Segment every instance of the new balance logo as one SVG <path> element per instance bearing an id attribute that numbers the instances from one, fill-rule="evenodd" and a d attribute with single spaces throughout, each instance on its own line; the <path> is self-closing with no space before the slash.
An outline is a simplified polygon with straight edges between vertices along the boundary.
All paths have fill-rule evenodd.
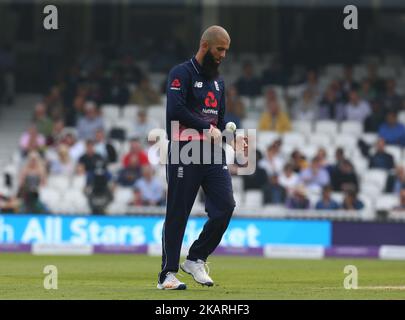
<path id="1" fill-rule="evenodd" d="M 227 170 L 228 168 L 228 166 L 226 164 L 224 167 L 223 165 L 223 170 Z"/>
<path id="2" fill-rule="evenodd" d="M 179 178 L 183 178 L 184 176 L 184 168 L 182 167 L 178 167 L 178 171 L 177 176 Z"/>
<path id="3" fill-rule="evenodd" d="M 217 91 L 220 91 L 219 86 L 217 81 L 214 81 L 215 87 Z"/>
<path id="4" fill-rule="evenodd" d="M 194 85 L 195 88 L 202 88 L 203 87 L 203 83 L 201 82 L 196 81 Z"/>

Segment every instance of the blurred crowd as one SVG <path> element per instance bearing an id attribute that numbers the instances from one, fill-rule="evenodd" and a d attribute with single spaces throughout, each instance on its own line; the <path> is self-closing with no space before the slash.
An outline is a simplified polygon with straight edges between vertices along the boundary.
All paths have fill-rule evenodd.
<path id="1" fill-rule="evenodd" d="M 243 67 L 243 74 L 228 91 L 227 105 L 228 109 L 227 120 L 236 122 L 240 125 L 247 115 L 240 96 L 255 97 L 265 94 L 264 110 L 260 116 L 257 129 L 261 131 L 273 131 L 282 134 L 292 131 L 292 121 L 315 122 L 321 120 L 331 120 L 336 122 L 349 121 L 360 122 L 365 133 L 375 133 L 379 136 L 375 145 L 369 145 L 360 138 L 357 143 L 363 157 L 367 159 L 369 168 L 386 170 L 389 174 L 383 192 L 397 194 L 401 204 L 393 209 L 405 209 L 405 171 L 402 163 L 395 163 L 394 158 L 385 148 L 386 144 L 401 147 L 405 147 L 405 126 L 398 121 L 398 113 L 405 111 L 404 97 L 398 94 L 395 79 L 382 79 L 378 77 L 376 65 L 369 64 L 367 76 L 360 82 L 354 81 L 352 65 L 345 66 L 342 79 L 333 79 L 322 92 L 318 79 L 317 70 L 308 70 L 304 79 L 294 87 L 296 98 L 294 102 L 278 94 L 273 86 L 282 86 L 286 81 L 277 68 L 265 70 L 261 77 L 254 75 L 252 63 L 246 62 Z M 270 144 L 264 154 L 257 153 L 257 169 L 255 175 L 243 177 L 245 189 L 262 189 L 265 204 L 285 204 L 288 208 L 299 209 L 348 209 L 357 210 L 365 206 L 357 196 L 360 190 L 359 177 L 353 164 L 342 148 L 336 148 L 335 162 L 328 161 L 325 148 L 320 147 L 314 158 L 308 159 L 297 149 L 292 151 L 290 157 L 285 157 L 280 150 L 283 143 L 281 139 Z M 312 207 L 308 197 L 308 193 L 320 194 L 320 198 Z M 339 202 L 332 198 L 332 192 L 344 192 L 343 200 Z"/>
<path id="2" fill-rule="evenodd" d="M 22 165 L 19 174 L 17 195 L 10 197 L 0 196 L 0 210 L 16 212 L 49 212 L 49 208 L 40 200 L 39 189 L 47 184 L 49 175 L 82 176 L 86 179 L 85 190 L 92 212 L 103 213 L 113 197 L 116 186 L 131 188 L 134 192 L 130 204 L 134 206 L 165 205 L 165 183 L 157 174 L 159 168 L 150 160 L 149 145 L 146 139 L 149 130 L 157 126 L 154 120 L 148 117 L 148 107 L 161 104 L 165 89 L 165 81 L 157 86 L 152 84 L 147 74 L 129 54 L 108 63 L 98 53 L 86 54 L 80 56 L 59 83 L 55 83 L 35 106 L 31 124 L 22 135 L 19 143 Z M 365 132 L 378 133 L 379 139 L 374 147 L 359 139 L 359 146 L 370 167 L 389 171 L 385 192 L 398 194 L 400 201 L 399 209 L 405 209 L 405 169 L 384 149 L 386 145 L 405 146 L 405 126 L 398 121 L 398 113 L 405 110 L 404 98 L 397 92 L 395 79 L 379 79 L 375 65 L 370 65 L 367 76 L 360 82 L 354 81 L 352 65 L 345 66 L 343 77 L 332 81 L 323 91 L 318 81 L 319 71 L 312 69 L 307 71 L 304 78 L 294 80 L 296 100 L 281 97 L 273 87 L 290 85 L 288 77 L 279 65 L 273 64 L 260 75 L 256 75 L 253 62 L 245 62 L 237 81 L 227 85 L 226 100 L 226 121 L 234 121 L 238 127 L 243 127 L 243 122 L 249 115 L 249 108 L 244 97 L 263 97 L 264 103 L 257 125 L 257 130 L 284 133 L 292 131 L 292 121 L 343 120 L 357 121 L 363 124 Z M 315 209 L 336 209 L 359 210 L 365 206 L 357 196 L 360 190 L 359 178 L 353 164 L 342 148 L 336 149 L 335 162 L 328 161 L 325 150 L 320 147 L 315 157 L 308 159 L 298 149 L 292 151 L 288 158 L 279 151 L 284 141 L 280 139 L 270 143 L 264 155 L 257 149 L 257 170 L 253 175 L 243 176 L 244 190 L 262 190 L 265 204 L 282 204 L 291 209 L 307 209 L 311 207 L 308 195 L 309 191 L 320 194 Z M 107 129 L 100 107 L 107 104 L 122 106 L 133 104 L 141 107 L 133 120 L 132 130 L 124 132 L 115 128 Z M 333 200 L 332 192 L 342 192 L 344 196 L 342 201 Z M 122 147 L 126 140 L 129 147 L 124 151 Z M 231 172 L 235 174 L 235 168 L 231 167 Z"/>

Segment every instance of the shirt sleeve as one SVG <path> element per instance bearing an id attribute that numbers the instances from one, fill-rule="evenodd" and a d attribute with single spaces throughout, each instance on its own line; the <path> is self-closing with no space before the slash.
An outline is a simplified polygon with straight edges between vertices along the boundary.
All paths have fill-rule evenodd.
<path id="1" fill-rule="evenodd" d="M 217 128 L 223 131 L 225 130 L 225 116 L 226 106 L 225 91 L 225 87 L 223 84 L 222 89 L 222 95 L 220 101 L 218 116 Z"/>
<path id="2" fill-rule="evenodd" d="M 189 128 L 195 129 L 201 132 L 202 130 L 210 128 L 210 124 L 206 121 L 200 119 L 191 113 L 187 106 L 187 96 L 190 85 L 191 80 L 189 75 L 187 71 L 181 67 L 175 67 L 170 73 L 168 78 L 167 91 L 167 109 L 168 115 L 172 121 L 179 121 L 183 125 Z"/>

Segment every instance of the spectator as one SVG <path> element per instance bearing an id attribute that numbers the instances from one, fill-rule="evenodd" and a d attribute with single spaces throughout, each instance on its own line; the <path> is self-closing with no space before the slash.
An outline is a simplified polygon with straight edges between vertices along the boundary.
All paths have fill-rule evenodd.
<path id="1" fill-rule="evenodd" d="M 260 151 L 256 150 L 256 169 L 253 174 L 249 175 L 242 175 L 244 190 L 249 190 L 260 189 L 267 183 L 268 179 L 267 175 L 266 170 L 265 170 L 259 166 L 259 162 L 263 159 L 262 155 Z"/>
<path id="2" fill-rule="evenodd" d="M 44 103 L 37 103 L 35 107 L 33 119 L 33 123 L 37 126 L 38 132 L 48 139 L 51 136 L 52 132 L 53 125 L 53 121 L 48 117 L 46 107 Z"/>
<path id="3" fill-rule="evenodd" d="M 280 154 L 280 147 L 279 142 L 276 141 L 267 148 L 267 153 L 265 158 L 261 159 L 258 163 L 260 167 L 264 169 L 269 177 L 270 177 L 275 174 L 279 174 L 282 172 L 284 164 L 284 160 Z"/>
<path id="4" fill-rule="evenodd" d="M 50 136 L 48 137 L 47 142 L 47 146 L 53 146 L 59 142 L 63 137 L 64 132 L 65 128 L 65 124 L 63 120 L 62 119 L 58 119 L 54 121 L 53 122 L 52 131 Z"/>
<path id="5" fill-rule="evenodd" d="M 78 137 L 80 140 L 84 140 L 95 139 L 96 134 L 97 130 L 103 129 L 104 127 L 102 118 L 99 114 L 96 104 L 93 102 L 87 102 L 85 105 L 85 115 L 80 118 L 77 125 Z"/>
<path id="6" fill-rule="evenodd" d="M 84 88 L 78 90 L 79 92 L 75 98 L 74 98 L 72 106 L 65 115 L 65 121 L 67 125 L 72 127 L 76 127 L 79 116 L 83 115 L 85 113 L 86 99 L 87 92 L 85 92 Z"/>
<path id="7" fill-rule="evenodd" d="M 94 172 L 96 168 L 97 163 L 100 162 L 104 163 L 105 162 L 102 156 L 95 152 L 95 144 L 93 140 L 89 140 L 87 141 L 86 142 L 86 149 L 85 154 L 80 157 L 79 160 L 79 164 L 83 166 L 86 173 Z"/>
<path id="8" fill-rule="evenodd" d="M 287 114 L 280 110 L 280 104 L 276 101 L 269 100 L 268 96 L 266 96 L 266 110 L 262 114 L 259 121 L 259 130 L 263 130 L 263 131 L 267 130 L 274 131 L 281 133 L 287 132 L 291 130 L 291 125 L 290 120 Z"/>
<path id="9" fill-rule="evenodd" d="M 42 214 L 49 213 L 49 210 L 44 203 L 40 200 L 38 191 L 31 191 L 24 194 L 20 209 L 19 208 L 20 213 L 29 213 Z"/>
<path id="10" fill-rule="evenodd" d="M 304 169 L 307 168 L 308 164 L 306 159 L 305 157 L 299 150 L 295 149 L 291 154 L 291 156 L 290 163 L 292 164 L 294 172 L 299 173 Z"/>
<path id="11" fill-rule="evenodd" d="M 40 187 L 45 185 L 46 181 L 46 170 L 43 161 L 38 152 L 33 151 L 28 154 L 26 162 L 21 170 L 19 180 L 18 195 L 25 200 L 28 199 L 33 201 L 35 197 L 34 193 L 38 192 Z"/>
<path id="12" fill-rule="evenodd" d="M 370 157 L 369 167 L 372 168 L 376 168 L 381 169 L 390 170 L 394 168 L 394 160 L 393 156 L 385 151 L 385 143 L 384 139 L 380 138 L 377 140 L 376 147 L 376 151 L 374 155 Z"/>
<path id="13" fill-rule="evenodd" d="M 132 138 L 130 141 L 130 148 L 129 152 L 125 155 L 122 162 L 124 167 L 128 167 L 130 156 L 134 155 L 138 156 L 139 160 L 139 162 L 141 166 L 149 164 L 148 157 L 147 155 L 142 148 L 142 146 L 138 138 Z"/>
<path id="14" fill-rule="evenodd" d="M 290 80 L 291 83 L 295 83 L 298 81 L 299 84 L 295 86 L 294 90 L 295 92 L 294 96 L 300 95 L 302 99 L 302 97 L 305 91 L 310 91 L 312 92 L 314 96 L 316 101 L 318 101 L 321 93 L 319 89 L 318 75 L 316 70 L 312 69 L 309 69 L 306 71 L 304 76 L 302 71 L 296 73 Z"/>
<path id="15" fill-rule="evenodd" d="M 264 203 L 267 204 L 284 204 L 286 199 L 286 190 L 279 182 L 278 176 L 277 174 L 273 174 L 269 179 L 268 183 L 263 186 L 262 190 L 264 198 Z"/>
<path id="16" fill-rule="evenodd" d="M 337 99 L 343 106 L 343 117 L 344 115 L 344 105 L 347 101 L 347 97 L 346 97 L 341 85 L 342 85 L 340 81 L 335 79 L 330 82 L 329 87 L 335 92 Z"/>
<path id="17" fill-rule="evenodd" d="M 309 209 L 310 205 L 310 203 L 306 195 L 306 190 L 304 186 L 298 186 L 289 197 L 287 201 L 287 208 L 292 209 Z"/>
<path id="18" fill-rule="evenodd" d="M 138 155 L 132 154 L 129 159 L 129 163 L 127 167 L 121 169 L 118 173 L 117 184 L 124 187 L 132 187 L 135 183 L 141 176 L 141 170 L 142 168 L 140 164 L 139 165 L 139 160 Z"/>
<path id="19" fill-rule="evenodd" d="M 357 198 L 357 194 L 356 191 L 352 190 L 347 190 L 345 193 L 342 205 L 342 209 L 347 210 L 360 210 L 364 208 L 364 205 L 362 201 Z"/>
<path id="20" fill-rule="evenodd" d="M 344 191 L 349 189 L 353 190 L 358 191 L 358 179 L 353 166 L 351 162 L 346 159 L 342 159 L 344 160 L 338 162 L 335 171 L 333 171 L 331 182 L 334 191 Z"/>
<path id="21" fill-rule="evenodd" d="M 154 176 L 154 172 L 151 166 L 147 165 L 142 168 L 142 177 L 135 182 L 134 189 L 134 205 L 153 206 L 159 206 L 164 205 L 165 195 L 164 188 L 162 184 L 157 177 Z"/>
<path id="22" fill-rule="evenodd" d="M 159 126 L 154 120 L 149 118 L 146 109 L 140 109 L 137 114 L 137 119 L 136 119 L 131 133 L 130 136 L 139 138 L 142 142 L 146 142 L 148 140 L 148 136 L 151 130 L 152 130 L 159 127 Z"/>
<path id="23" fill-rule="evenodd" d="M 374 101 L 377 97 L 377 95 L 375 89 L 371 87 L 371 84 L 369 80 L 368 79 L 364 79 L 361 85 L 361 88 L 359 92 L 360 97 L 365 100 L 369 102 Z"/>
<path id="24" fill-rule="evenodd" d="M 294 169 L 292 164 L 290 163 L 286 163 L 288 164 L 285 164 L 283 172 L 280 174 L 279 179 L 278 179 L 281 186 L 287 190 L 288 195 L 292 194 L 292 191 L 298 186 L 300 181 L 299 176 L 296 172 L 295 174 Z"/>
<path id="25" fill-rule="evenodd" d="M 96 132 L 95 142 L 95 146 L 94 146 L 96 153 L 97 153 L 103 157 L 107 163 L 113 163 L 117 162 L 118 159 L 117 152 L 112 144 L 107 141 L 106 142 L 105 134 L 103 129 L 98 129 Z"/>
<path id="26" fill-rule="evenodd" d="M 69 155 L 69 150 L 68 146 L 64 144 L 60 144 L 57 148 L 57 157 L 54 157 L 56 158 L 50 160 L 50 168 L 49 170 L 50 174 L 55 175 L 64 175 L 69 177 L 73 175 L 74 175 L 75 169 L 75 164 L 72 160 Z"/>
<path id="27" fill-rule="evenodd" d="M 405 146 L 405 126 L 397 121 L 397 113 L 391 110 L 386 113 L 386 121 L 379 127 L 378 134 L 380 137 L 384 139 L 387 144 Z"/>
<path id="28" fill-rule="evenodd" d="M 370 81 L 371 87 L 376 92 L 377 96 L 381 95 L 383 92 L 385 87 L 385 83 L 383 79 L 381 79 L 378 75 L 377 69 L 377 65 L 374 63 L 372 63 L 367 66 L 367 80 Z"/>
<path id="29" fill-rule="evenodd" d="M 85 192 L 88 197 L 89 205 L 93 214 L 104 214 L 107 206 L 113 200 L 111 184 L 110 186 L 111 175 L 107 169 L 104 160 L 100 158 L 94 161 L 94 166 L 93 170 L 87 170 L 87 175 L 86 188 Z"/>
<path id="30" fill-rule="evenodd" d="M 320 120 L 334 120 L 339 121 L 343 120 L 344 116 L 344 107 L 338 99 L 337 93 L 331 84 L 326 91 L 324 96 L 320 102 L 320 104 L 317 118 Z"/>
<path id="31" fill-rule="evenodd" d="M 331 198 L 331 187 L 328 185 L 327 185 L 323 187 L 322 192 L 322 197 L 316 204 L 315 208 L 318 210 L 334 210 L 339 209 L 339 206 L 337 202 Z"/>
<path id="32" fill-rule="evenodd" d="M 347 105 L 345 107 L 346 119 L 350 121 L 357 121 L 363 123 L 367 117 L 371 114 L 371 109 L 369 104 L 367 101 L 360 99 L 358 92 L 355 90 L 351 90 L 349 96 L 349 101 Z"/>
<path id="33" fill-rule="evenodd" d="M 330 164 L 327 168 L 329 172 L 331 178 L 333 181 L 333 176 L 340 173 L 337 173 L 339 166 L 344 160 L 346 160 L 344 153 L 344 151 L 342 147 L 338 147 L 335 151 L 335 164 L 331 165 Z"/>
<path id="34" fill-rule="evenodd" d="M 47 110 L 48 115 L 53 119 L 62 118 L 64 117 L 64 110 L 63 99 L 62 97 L 60 88 L 56 85 L 51 88 L 51 89 L 49 93 L 45 98 L 44 100 Z"/>
<path id="35" fill-rule="evenodd" d="M 261 83 L 260 79 L 255 76 L 254 73 L 253 66 L 251 62 L 245 62 L 243 65 L 243 72 L 241 77 L 236 81 L 235 85 L 240 95 L 244 96 L 248 96 L 252 97 L 257 96 L 261 94 Z"/>
<path id="36" fill-rule="evenodd" d="M 79 140 L 81 141 L 77 141 L 76 136 L 74 132 L 69 130 L 65 130 L 59 142 L 60 143 L 65 144 L 69 149 L 69 155 L 72 160 L 76 163 L 78 162 L 81 156 L 85 153 L 86 149 L 86 145 L 85 141 Z"/>
<path id="37" fill-rule="evenodd" d="M 400 190 L 399 195 L 399 205 L 394 207 L 393 210 L 398 211 L 404 211 L 405 209 L 405 189 L 404 187 Z"/>
<path id="38" fill-rule="evenodd" d="M 304 90 L 303 95 L 305 95 L 305 91 L 310 92 L 312 96 L 311 97 L 315 103 L 319 101 L 320 93 L 318 77 L 317 71 L 313 69 L 311 69 L 307 71 L 305 84 L 303 86 Z"/>
<path id="39" fill-rule="evenodd" d="M 320 163 L 322 167 L 327 168 L 328 164 L 327 153 L 325 148 L 321 147 L 317 150 L 316 157 L 320 158 L 319 159 Z"/>
<path id="40" fill-rule="evenodd" d="M 139 105 L 145 107 L 147 107 L 153 105 L 160 104 L 160 96 L 158 92 L 152 87 L 148 78 L 147 77 L 143 77 L 140 82 L 139 85 L 134 91 L 131 97 L 130 102 L 130 103 Z"/>
<path id="41" fill-rule="evenodd" d="M 37 128 L 35 124 L 31 124 L 31 125 L 27 131 L 23 133 L 20 139 L 19 145 L 23 156 L 25 157 L 29 152 L 34 151 L 41 153 L 43 152 L 46 145 L 46 141 L 44 136 L 38 132 Z"/>
<path id="42" fill-rule="evenodd" d="M 316 97 L 313 91 L 307 88 L 303 93 L 303 95 L 301 99 L 294 104 L 292 112 L 294 120 L 301 121 L 312 121 L 316 119 L 319 112 L 319 107 L 316 100 Z"/>
<path id="43" fill-rule="evenodd" d="M 20 203 L 17 197 L 10 196 L 6 196 L 6 195 L 0 193 L 0 213 L 16 213 L 19 211 Z"/>
<path id="44" fill-rule="evenodd" d="M 330 179 L 328 171 L 322 167 L 321 161 L 319 157 L 314 157 L 310 167 L 302 171 L 300 175 L 300 180 L 303 185 L 308 189 L 312 191 L 317 192 L 321 190 L 324 186 L 330 184 Z"/>
<path id="45" fill-rule="evenodd" d="M 235 86 L 231 86 L 227 88 L 226 93 L 226 105 L 225 122 L 233 122 L 236 124 L 237 128 L 241 128 L 241 120 L 245 118 L 245 106 L 238 94 L 238 92 Z"/>
<path id="46" fill-rule="evenodd" d="M 404 188 L 405 188 L 405 168 L 402 166 L 398 166 L 395 171 L 389 175 L 387 179 L 386 188 L 385 192 L 390 193 L 394 193 L 399 194 L 400 190 Z"/>
<path id="47" fill-rule="evenodd" d="M 384 121 L 384 113 L 381 106 L 380 102 L 378 100 L 374 100 L 372 101 L 371 102 L 371 109 L 372 111 L 370 115 L 365 119 L 364 124 L 364 131 L 366 132 L 370 132 L 374 133 L 378 132 L 379 129 L 381 125 Z"/>
<path id="48" fill-rule="evenodd" d="M 344 76 L 341 82 L 340 83 L 340 87 L 342 91 L 342 97 L 344 101 L 348 101 L 349 97 L 351 91 L 357 89 L 359 85 L 355 81 L 353 77 L 353 69 L 352 65 L 346 65 L 343 72 L 344 72 Z"/>
<path id="49" fill-rule="evenodd" d="M 386 110 L 392 110 L 398 112 L 402 110 L 403 108 L 403 99 L 396 91 L 396 81 L 393 79 L 388 79 L 385 83 L 385 91 L 383 95 L 382 93 L 381 99 L 383 107 Z"/>

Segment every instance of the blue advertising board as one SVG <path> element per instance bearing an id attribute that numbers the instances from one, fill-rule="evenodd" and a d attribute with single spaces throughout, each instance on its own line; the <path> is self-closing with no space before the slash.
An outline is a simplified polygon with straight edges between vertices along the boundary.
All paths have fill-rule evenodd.
<path id="1" fill-rule="evenodd" d="M 137 216 L 122 216 L 118 217 L 104 216 L 69 216 L 35 215 L 23 215 L 1 214 L 0 219 L 0 243 L 19 243 L 26 244 L 38 243 L 55 244 L 66 243 L 70 244 L 137 245 L 161 244 L 161 235 L 164 219 L 163 217 Z M 331 242 L 331 222 L 327 221 L 305 220 L 284 220 L 235 218 L 231 222 L 221 242 L 221 246 L 244 247 L 261 247 L 267 244 L 285 244 L 318 245 L 330 246 Z M 191 217 L 188 222 L 184 238 L 184 245 L 190 245 L 198 236 L 207 218 Z"/>

